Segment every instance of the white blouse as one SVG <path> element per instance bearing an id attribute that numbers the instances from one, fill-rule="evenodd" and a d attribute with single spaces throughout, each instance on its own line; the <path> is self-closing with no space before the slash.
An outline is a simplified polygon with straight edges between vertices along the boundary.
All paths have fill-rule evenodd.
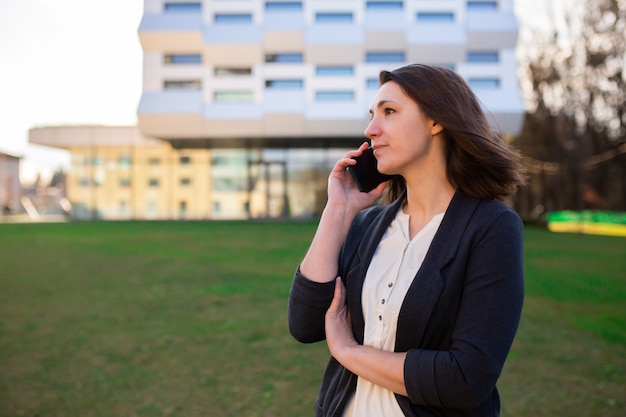
<path id="1" fill-rule="evenodd" d="M 430 221 L 413 239 L 409 239 L 409 215 L 400 209 L 379 243 L 366 275 L 362 292 L 362 303 L 365 322 L 364 345 L 387 351 L 394 352 L 398 316 L 401 306 L 409 288 L 425 257 L 431 243 L 445 213 L 441 213 L 433 217 Z M 356 392 L 344 410 L 344 417 L 355 417 L 372 416 L 383 417 L 404 416 L 392 392 L 359 377 L 357 383 Z"/>

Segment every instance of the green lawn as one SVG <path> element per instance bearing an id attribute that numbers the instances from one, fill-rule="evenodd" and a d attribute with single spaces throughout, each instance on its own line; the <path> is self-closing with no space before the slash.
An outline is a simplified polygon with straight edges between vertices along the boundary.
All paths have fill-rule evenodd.
<path id="1" fill-rule="evenodd" d="M 301 345 L 289 337 L 286 320 L 286 303 L 292 274 L 316 230 L 313 222 L 99 222 L 59 224 L 0 224 L 0 416 L 52 417 L 169 416 L 312 416 L 317 389 L 328 353 L 324 344 Z M 526 228 L 526 301 L 520 330 L 500 383 L 504 417 L 581 416 L 624 417 L 626 410 L 626 238 L 548 233 L 543 229 Z"/>

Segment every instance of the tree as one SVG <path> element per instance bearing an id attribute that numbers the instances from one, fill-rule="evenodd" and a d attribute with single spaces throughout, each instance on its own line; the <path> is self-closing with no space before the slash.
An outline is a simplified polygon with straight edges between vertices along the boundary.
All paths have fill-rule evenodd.
<path id="1" fill-rule="evenodd" d="M 626 209 L 626 116 L 625 112 L 626 54 L 626 0 L 585 0 L 580 8 L 568 8 L 561 17 L 564 24 L 559 32 L 554 16 L 551 30 L 544 33 L 534 33 L 532 43 L 521 49 L 527 53 L 522 58 L 523 92 L 529 108 L 522 133 L 518 139 L 518 144 L 522 149 L 530 175 L 529 187 L 519 197 L 518 204 L 526 214 L 541 212 L 541 207 L 548 211 L 565 209 L 606 208 L 622 210 Z"/>

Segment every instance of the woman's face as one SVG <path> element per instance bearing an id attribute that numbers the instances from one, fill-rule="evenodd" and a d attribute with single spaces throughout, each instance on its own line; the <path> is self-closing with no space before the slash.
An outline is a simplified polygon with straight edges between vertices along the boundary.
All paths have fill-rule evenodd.
<path id="1" fill-rule="evenodd" d="M 391 175 L 403 175 L 406 179 L 411 170 L 418 167 L 437 155 L 432 155 L 436 152 L 440 152 L 439 148 L 433 148 L 433 136 L 442 131 L 442 127 L 424 114 L 417 103 L 406 94 L 396 82 L 388 81 L 380 87 L 370 109 L 371 120 L 364 134 L 370 139 L 378 162 L 378 170 L 383 173 Z"/>

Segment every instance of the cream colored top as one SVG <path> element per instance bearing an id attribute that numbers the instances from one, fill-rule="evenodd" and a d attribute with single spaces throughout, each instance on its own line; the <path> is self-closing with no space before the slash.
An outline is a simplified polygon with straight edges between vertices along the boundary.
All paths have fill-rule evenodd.
<path id="1" fill-rule="evenodd" d="M 413 239 L 409 239 L 409 215 L 400 209 L 379 243 L 366 275 L 362 292 L 362 303 L 365 322 L 364 345 L 387 351 L 394 351 L 398 315 L 404 299 L 411 284 L 425 257 L 433 238 L 443 218 L 444 213 L 437 214 Z M 361 417 L 370 416 L 385 417 L 404 416 L 392 392 L 359 377 L 357 383 L 356 392 L 344 410 L 344 417 Z"/>

